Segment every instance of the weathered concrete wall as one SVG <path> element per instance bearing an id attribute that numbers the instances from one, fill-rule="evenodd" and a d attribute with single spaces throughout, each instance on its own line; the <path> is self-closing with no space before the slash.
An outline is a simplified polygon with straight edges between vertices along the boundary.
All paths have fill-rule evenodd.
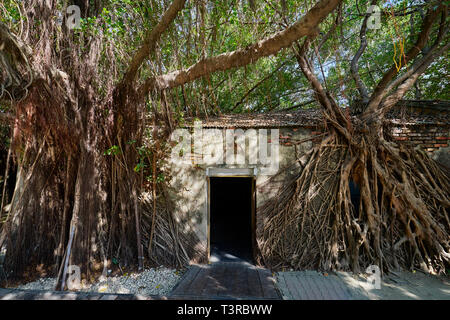
<path id="1" fill-rule="evenodd" d="M 173 177 L 171 181 L 171 185 L 170 196 L 174 202 L 175 208 L 174 214 L 177 220 L 184 229 L 184 233 L 194 231 L 199 240 L 197 251 L 206 253 L 207 237 L 207 219 L 205 218 L 206 208 L 206 175 L 204 170 L 195 166 L 171 166 L 171 173 Z M 193 257 L 194 260 L 201 260 L 206 257 Z"/>
<path id="2" fill-rule="evenodd" d="M 276 193 L 283 179 L 289 172 L 285 168 L 292 165 L 299 158 L 313 147 L 313 141 L 298 142 L 312 138 L 321 133 L 319 128 L 312 127 L 287 127 L 278 129 L 279 153 L 279 169 L 275 172 L 283 172 L 276 180 L 272 180 L 270 184 L 266 184 L 267 180 L 272 177 L 275 173 L 263 173 L 265 166 L 260 163 L 250 163 L 250 158 L 259 152 L 246 141 L 244 148 L 239 145 L 235 145 L 235 153 L 239 153 L 242 148 L 245 149 L 245 164 L 226 164 L 226 130 L 232 129 L 203 129 L 202 135 L 204 139 L 199 143 L 198 139 L 189 128 L 191 134 L 189 143 L 185 147 L 193 153 L 188 156 L 189 164 L 170 163 L 169 168 L 172 176 L 171 185 L 172 183 L 171 197 L 175 203 L 175 215 L 186 231 L 194 231 L 199 238 L 198 251 L 206 254 L 202 257 L 195 257 L 195 261 L 205 261 L 207 255 L 208 223 L 207 168 L 248 169 L 256 168 L 256 210 L 269 198 Z M 450 167 L 450 160 L 448 143 L 449 137 L 448 126 L 397 126 L 392 129 L 393 137 L 399 143 L 407 142 L 422 146 L 437 160 Z M 214 158 L 219 152 L 219 156 L 215 159 L 210 159 L 209 163 L 201 163 L 202 155 L 195 148 L 202 145 L 204 150 Z M 271 129 L 267 129 L 268 133 L 268 149 L 271 149 Z M 249 132 L 256 129 L 245 129 L 244 134 Z M 220 152 L 224 154 L 220 162 Z"/>
<path id="3" fill-rule="evenodd" d="M 433 152 L 433 156 L 432 154 L 433 159 L 446 166 L 449 168 L 450 168 L 450 146 L 447 145 L 447 147 L 442 147 Z"/>
<path id="4" fill-rule="evenodd" d="M 182 164 L 171 161 L 169 167 L 172 177 L 171 183 L 172 189 L 170 194 L 175 204 L 175 215 L 178 221 L 182 221 L 185 231 L 195 231 L 200 241 L 199 247 L 205 254 L 205 258 L 207 254 L 208 226 L 207 204 L 207 168 L 218 168 L 237 169 L 242 168 L 251 169 L 256 168 L 256 205 L 259 206 L 277 190 L 277 183 L 272 183 L 267 187 L 262 188 L 264 184 L 273 174 L 264 173 L 265 164 L 249 162 L 250 156 L 259 150 L 248 146 L 250 141 L 246 140 L 245 157 L 245 164 L 226 164 L 226 145 L 223 146 L 223 163 L 212 162 L 208 163 L 198 163 L 201 158 L 199 153 L 195 152 L 194 139 L 192 139 L 190 164 Z M 290 165 L 300 156 L 312 148 L 312 142 L 308 141 L 297 145 L 296 142 L 310 138 L 313 130 L 306 128 L 279 128 L 279 171 Z M 226 142 L 226 129 L 203 129 L 203 136 L 206 137 L 202 144 L 206 151 L 210 151 L 212 147 L 217 147 L 221 139 L 216 136 L 222 134 L 222 139 Z M 267 149 L 271 150 L 272 144 L 271 129 L 267 129 L 268 139 Z M 235 153 L 238 153 L 238 149 L 243 146 L 235 146 Z M 195 260 L 199 260 L 198 256 Z"/>
<path id="5" fill-rule="evenodd" d="M 280 128 L 280 146 L 279 150 L 280 158 L 279 171 L 283 172 L 276 179 L 271 181 L 270 185 L 266 185 L 265 182 L 273 175 L 256 175 L 256 182 L 257 194 L 256 196 L 257 208 L 263 204 L 267 200 L 276 193 L 281 184 L 281 181 L 290 173 L 287 167 L 292 166 L 293 163 L 313 147 L 313 143 L 311 140 L 298 144 L 295 143 L 308 139 L 313 138 L 313 129 L 303 128 Z"/>

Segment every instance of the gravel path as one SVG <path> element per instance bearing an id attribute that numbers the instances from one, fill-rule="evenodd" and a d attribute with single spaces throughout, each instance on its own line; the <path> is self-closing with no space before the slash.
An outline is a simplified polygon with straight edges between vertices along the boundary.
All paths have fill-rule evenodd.
<path id="1" fill-rule="evenodd" d="M 93 284 L 86 285 L 79 290 L 81 292 L 90 292 L 109 293 L 128 294 L 153 295 L 161 296 L 169 294 L 173 287 L 177 284 L 181 277 L 182 273 L 173 269 L 163 268 L 158 268 L 145 269 L 142 273 L 132 273 L 128 275 L 120 276 L 107 277 L 105 281 L 98 282 Z M 53 290 L 56 282 L 56 278 L 44 278 L 22 285 L 18 286 L 17 289 L 30 290 Z"/>

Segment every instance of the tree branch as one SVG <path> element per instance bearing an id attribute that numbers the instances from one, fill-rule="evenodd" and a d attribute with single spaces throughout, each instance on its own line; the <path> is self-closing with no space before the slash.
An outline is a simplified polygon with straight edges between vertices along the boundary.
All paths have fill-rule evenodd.
<path id="1" fill-rule="evenodd" d="M 321 38 L 319 43 L 317 47 L 317 49 L 319 52 L 322 47 L 333 34 L 337 28 L 339 23 L 339 20 L 342 14 L 342 5 L 339 5 L 334 23 L 330 28 L 326 34 Z"/>
<path id="2" fill-rule="evenodd" d="M 243 103 L 250 93 L 252 92 L 259 86 L 274 75 L 276 73 L 284 66 L 287 64 L 287 61 L 286 61 L 281 64 L 274 70 L 271 72 L 266 76 L 260 80 L 249 90 L 245 93 L 242 97 L 234 106 L 231 110 L 234 111 L 239 105 Z"/>
<path id="3" fill-rule="evenodd" d="M 163 32 L 165 32 L 177 15 L 184 7 L 186 0 L 174 0 L 167 10 L 163 15 L 161 19 L 155 27 L 147 32 L 143 45 L 141 47 L 134 55 L 125 74 L 121 83 L 128 83 L 133 81 L 139 68 L 147 57 L 155 50 L 156 44 L 160 38 Z"/>
<path id="4" fill-rule="evenodd" d="M 325 108 L 324 116 L 328 120 L 333 123 L 335 129 L 339 131 L 353 144 L 353 141 L 349 131 L 343 126 L 348 122 L 341 109 L 330 95 L 325 90 L 322 85 L 313 72 L 310 64 L 306 56 L 306 52 L 312 37 L 308 37 L 302 46 L 297 45 L 298 51 L 294 46 L 293 48 L 296 58 L 303 73 L 313 88 L 316 100 Z"/>
<path id="5" fill-rule="evenodd" d="M 422 59 L 411 68 L 408 72 L 408 77 L 404 77 L 402 83 L 398 86 L 397 90 L 384 100 L 376 111 L 365 118 L 364 119 L 366 122 L 375 119 L 381 119 L 383 115 L 396 105 L 403 97 L 410 88 L 415 84 L 419 77 L 437 57 L 439 57 L 442 53 L 450 48 L 450 43 L 447 43 L 439 49 L 435 51 L 431 52 L 431 51 Z"/>
<path id="6" fill-rule="evenodd" d="M 354 80 L 357 88 L 361 96 L 361 98 L 364 104 L 369 101 L 369 97 L 367 89 L 365 85 L 361 79 L 359 73 L 359 69 L 358 62 L 360 58 L 365 50 L 367 46 L 367 41 L 366 37 L 367 25 L 368 20 L 371 15 L 370 13 L 366 13 L 361 27 L 359 36 L 360 40 L 360 46 L 356 53 L 351 62 L 351 73 Z M 371 5 L 375 5 L 377 2 L 377 0 L 372 0 Z"/>
<path id="7" fill-rule="evenodd" d="M 405 57 L 400 63 L 400 67 L 398 68 L 394 65 L 385 73 L 383 77 L 378 84 L 369 100 L 368 106 L 367 107 L 363 114 L 363 118 L 366 118 L 378 108 L 381 101 L 386 94 L 387 93 L 385 89 L 394 76 L 397 74 L 401 67 L 405 66 L 406 64 L 417 56 L 425 46 L 428 40 L 434 22 L 442 10 L 446 9 L 446 6 L 444 4 L 440 4 L 437 8 L 433 9 L 434 8 L 429 9 L 423 21 L 422 29 L 415 44 L 408 52 Z"/>
<path id="8" fill-rule="evenodd" d="M 302 46 L 297 45 L 297 48 L 293 48 L 297 60 L 300 68 L 303 73 L 308 81 L 311 85 L 314 91 L 316 100 L 331 114 L 334 114 L 333 108 L 330 100 L 326 94 L 325 90 L 322 85 L 312 71 L 309 63 L 306 57 L 306 51 L 311 39 L 307 38 Z"/>
<path id="9" fill-rule="evenodd" d="M 425 62 L 433 55 L 433 51 L 437 49 L 439 45 L 439 43 L 443 36 L 448 32 L 448 28 L 444 31 L 438 36 L 439 42 L 436 41 L 430 48 L 427 48 L 427 52 L 422 59 L 418 59 L 407 71 L 388 85 L 385 91 L 388 93 L 396 87 L 403 82 L 409 77 Z"/>
<path id="10" fill-rule="evenodd" d="M 304 16 L 293 25 L 280 32 L 270 37 L 238 50 L 221 54 L 217 56 L 204 59 L 198 62 L 187 69 L 174 71 L 170 73 L 147 79 L 140 89 L 141 94 L 145 94 L 154 89 L 159 90 L 173 88 L 202 77 L 217 71 L 224 71 L 233 68 L 241 67 L 255 62 L 260 58 L 276 54 L 279 51 L 290 46 L 297 40 L 302 37 L 315 32 L 317 25 L 330 14 L 342 0 L 321 0 Z"/>
<path id="11" fill-rule="evenodd" d="M 450 43 L 448 43 L 443 46 L 437 50 L 431 51 L 422 59 L 420 61 L 415 67 L 411 68 L 408 77 L 404 77 L 402 83 L 398 87 L 396 91 L 386 98 L 377 111 L 371 115 L 370 119 L 377 117 L 379 117 L 384 114 L 397 104 L 403 97 L 406 93 L 416 82 L 419 77 L 428 67 L 432 62 L 444 52 L 450 48 Z"/>
<path id="12" fill-rule="evenodd" d="M 283 111 L 289 111 L 291 110 L 300 108 L 313 103 L 317 101 L 314 99 L 310 100 L 308 100 L 308 101 L 297 104 L 287 108 L 278 109 L 280 110 Z"/>

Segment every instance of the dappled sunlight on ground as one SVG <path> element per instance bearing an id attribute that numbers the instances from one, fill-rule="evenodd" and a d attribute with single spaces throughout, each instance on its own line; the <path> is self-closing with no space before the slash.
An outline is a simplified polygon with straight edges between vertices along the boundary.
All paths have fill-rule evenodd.
<path id="1" fill-rule="evenodd" d="M 450 278 L 447 276 L 435 276 L 417 272 L 392 272 L 382 277 L 379 290 L 370 281 L 365 274 L 357 275 L 347 272 L 339 272 L 327 274 L 314 271 L 304 271 L 292 272 L 281 272 L 277 273 L 277 283 L 284 299 L 293 300 L 307 299 L 318 300 L 364 300 L 368 299 L 373 300 L 450 300 Z"/>

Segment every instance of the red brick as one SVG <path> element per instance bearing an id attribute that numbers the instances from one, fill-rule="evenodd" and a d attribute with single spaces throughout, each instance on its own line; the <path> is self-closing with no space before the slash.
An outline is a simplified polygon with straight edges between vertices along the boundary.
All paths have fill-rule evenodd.
<path id="1" fill-rule="evenodd" d="M 410 139 L 407 137 L 395 137 L 394 139 L 398 141 L 405 141 Z"/>
<path id="2" fill-rule="evenodd" d="M 441 140 L 450 140 L 450 137 L 443 136 L 439 136 L 434 139 Z"/>
<path id="3" fill-rule="evenodd" d="M 449 145 L 447 144 L 435 144 L 434 147 L 438 148 L 442 147 L 446 147 Z"/>

